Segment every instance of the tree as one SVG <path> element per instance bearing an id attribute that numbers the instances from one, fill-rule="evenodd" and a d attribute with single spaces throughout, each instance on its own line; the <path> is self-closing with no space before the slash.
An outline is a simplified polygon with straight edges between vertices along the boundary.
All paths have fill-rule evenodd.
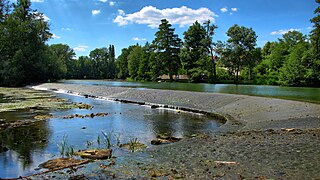
<path id="1" fill-rule="evenodd" d="M 127 58 L 130 53 L 130 48 L 132 48 L 132 46 L 131 46 L 127 48 L 123 48 L 121 51 L 121 53 L 118 57 L 116 63 L 119 70 L 117 77 L 121 79 L 125 79 L 125 78 L 129 77 L 128 64 L 128 58 Z"/>
<path id="2" fill-rule="evenodd" d="M 203 41 L 206 37 L 206 31 L 197 21 L 191 26 L 190 26 L 188 30 L 184 32 L 184 47 L 181 51 L 180 53 L 181 61 L 183 67 L 186 71 L 188 75 L 190 70 L 197 67 L 197 62 L 206 55 L 207 48 Z"/>
<path id="3" fill-rule="evenodd" d="M 52 44 L 54 45 L 49 46 L 50 56 L 51 54 L 52 58 L 50 61 L 52 63 L 48 64 L 51 66 L 49 66 L 52 72 L 55 71 L 53 77 L 51 78 L 55 79 L 59 79 L 69 77 L 67 78 L 72 78 L 71 74 L 73 74 L 72 72 L 74 68 L 73 66 L 74 66 L 75 57 L 75 53 L 68 45 L 64 44 Z"/>
<path id="4" fill-rule="evenodd" d="M 239 73 L 241 69 L 249 64 L 252 59 L 253 51 L 255 48 L 257 37 L 255 33 L 252 29 L 253 28 L 247 28 L 242 26 L 234 25 L 226 32 L 229 37 L 226 44 L 221 43 L 221 42 L 217 44 L 218 51 L 220 54 L 222 63 L 233 73 L 235 74 L 235 81 L 238 82 L 239 77 Z"/>
<path id="5" fill-rule="evenodd" d="M 312 69 L 314 76 L 314 81 L 309 83 L 320 86 L 319 83 L 320 85 L 320 6 L 319 6 L 315 9 L 314 13 L 316 16 L 310 20 L 314 25 L 313 24 L 313 29 L 311 32 L 310 36 L 312 47 Z M 316 3 L 320 4 L 320 0 L 316 0 Z"/>
<path id="6" fill-rule="evenodd" d="M 129 74 L 132 79 L 138 79 L 138 74 L 140 62 L 141 59 L 143 54 L 143 48 L 139 45 L 135 45 L 132 50 L 128 56 L 128 68 Z"/>
<path id="7" fill-rule="evenodd" d="M 281 84 L 288 86 L 306 86 L 308 83 L 308 79 L 313 76 L 312 75 L 312 71 L 310 71 L 308 65 L 310 61 L 310 57 L 308 53 L 308 51 L 310 44 L 307 42 L 302 41 L 304 42 L 300 42 L 291 48 L 287 59 L 283 66 L 280 70 L 280 80 Z"/>
<path id="8" fill-rule="evenodd" d="M 165 73 L 169 73 L 170 80 L 173 80 L 173 75 L 177 73 L 178 69 L 181 65 L 179 57 L 180 48 L 182 44 L 181 40 L 178 36 L 178 35 L 173 33 L 175 29 L 170 26 L 172 26 L 166 19 L 162 19 L 158 30 L 155 35 L 156 37 L 152 44 L 153 44 L 154 49 L 157 56 L 163 63 L 165 69 Z"/>
<path id="9" fill-rule="evenodd" d="M 214 30 L 218 28 L 218 26 L 211 24 L 210 20 L 209 20 L 204 23 L 204 24 L 206 31 L 206 37 L 203 41 L 209 51 L 208 52 L 210 53 L 212 66 L 213 68 L 213 81 L 216 81 L 217 74 L 216 73 L 216 59 L 214 55 L 214 47 L 213 49 L 214 44 L 212 39 L 214 34 Z"/>
<path id="10" fill-rule="evenodd" d="M 30 0 L 18 0 L 16 4 L 13 5 L 13 11 L 8 14 L 6 12 L 4 17 L 2 8 L 1 11 L 1 17 L 2 15 L 0 30 L 1 35 L 0 42 L 0 60 L 2 65 L 0 71 L 0 84 L 10 86 L 19 86 L 34 82 L 45 81 L 49 78 L 47 69 L 49 61 L 46 53 L 47 47 L 45 43 L 51 36 L 48 24 L 44 19 L 41 13 L 34 11 L 30 8 Z M 17 78 L 9 74 L 20 74 Z M 2 4 L 6 1 L 1 1 Z"/>

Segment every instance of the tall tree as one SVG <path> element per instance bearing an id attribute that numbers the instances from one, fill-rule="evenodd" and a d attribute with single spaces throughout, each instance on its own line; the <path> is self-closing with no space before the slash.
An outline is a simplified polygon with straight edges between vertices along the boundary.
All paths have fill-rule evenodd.
<path id="1" fill-rule="evenodd" d="M 18 0 L 17 2 L 13 7 L 13 11 L 4 18 L 1 27 L 1 41 L 0 46 L 1 62 L 2 66 L 0 70 L 0 84 L 11 86 L 21 86 L 36 81 L 44 81 L 49 78 L 47 74 L 48 59 L 46 56 L 47 45 L 46 47 L 45 43 L 51 36 L 48 24 L 44 19 L 41 13 L 33 11 L 30 7 L 30 0 Z M 15 77 L 13 71 L 17 71 L 21 76 Z"/>
<path id="2" fill-rule="evenodd" d="M 207 47 L 203 40 L 207 37 L 206 34 L 207 36 L 206 30 L 201 25 L 201 24 L 196 21 L 192 26 L 190 26 L 188 30 L 184 32 L 184 47 L 181 51 L 180 54 L 182 66 L 187 73 L 187 75 L 191 75 L 189 73 L 191 69 L 199 67 L 198 66 L 197 62 L 206 55 L 207 49 Z"/>
<path id="3" fill-rule="evenodd" d="M 319 6 L 315 9 L 314 14 L 316 15 L 315 17 L 311 19 L 311 21 L 313 24 L 313 29 L 311 32 L 310 39 L 311 37 L 312 51 L 313 56 L 312 61 L 313 73 L 315 77 L 313 82 L 312 83 L 312 84 L 320 86 L 319 83 L 320 85 L 320 6 Z M 320 0 L 316 0 L 316 3 L 320 4 Z"/>
<path id="4" fill-rule="evenodd" d="M 246 66 L 251 63 L 250 62 L 254 50 L 256 45 L 257 36 L 255 32 L 251 28 L 247 28 L 242 26 L 234 25 L 227 32 L 228 37 L 229 35 L 229 39 L 227 40 L 227 44 L 223 46 L 223 45 L 219 47 L 221 49 L 219 50 L 221 57 L 221 59 L 225 66 L 229 68 L 231 71 L 235 73 L 235 81 L 238 82 L 240 70 L 245 66 Z"/>
<path id="5" fill-rule="evenodd" d="M 138 75 L 139 67 L 142 56 L 144 52 L 143 48 L 139 45 L 135 45 L 132 50 L 128 56 L 128 68 L 129 74 L 132 79 L 138 79 Z"/>
<path id="6" fill-rule="evenodd" d="M 217 74 L 216 73 L 216 62 L 217 60 L 214 55 L 214 50 L 213 45 L 214 47 L 213 39 L 212 39 L 215 33 L 214 30 L 218 28 L 218 26 L 211 24 L 210 20 L 209 20 L 204 23 L 204 26 L 206 30 L 206 38 L 204 39 L 204 43 L 205 43 L 209 53 L 210 53 L 212 66 L 213 68 L 213 81 L 216 81 Z"/>
<path id="7" fill-rule="evenodd" d="M 50 71 L 54 72 L 55 75 L 51 78 L 58 79 L 65 78 L 67 77 L 72 78 L 70 77 L 74 68 L 73 66 L 74 66 L 75 57 L 75 53 L 68 45 L 64 44 L 54 44 L 49 47 L 50 54 L 52 57 L 51 62 L 49 65 Z"/>
<path id="8" fill-rule="evenodd" d="M 153 43 L 157 56 L 163 63 L 165 70 L 166 73 L 169 73 L 170 80 L 173 80 L 173 75 L 177 73 L 178 69 L 181 65 L 179 57 L 179 54 L 182 43 L 180 38 L 174 32 L 175 29 L 171 27 L 173 26 L 165 19 L 162 19 L 158 30 L 155 35 L 156 37 Z"/>

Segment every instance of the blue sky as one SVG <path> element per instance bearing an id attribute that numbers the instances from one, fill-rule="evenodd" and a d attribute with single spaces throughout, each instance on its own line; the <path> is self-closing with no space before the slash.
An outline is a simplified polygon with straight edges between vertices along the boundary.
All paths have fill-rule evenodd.
<path id="1" fill-rule="evenodd" d="M 75 50 L 77 56 L 88 55 L 90 51 L 96 48 L 106 47 L 111 44 L 115 45 L 116 51 L 116 55 L 120 55 L 121 49 L 137 43 L 143 44 L 147 41 L 151 42 L 157 29 L 160 19 L 165 18 L 174 26 L 179 37 L 183 40 L 183 32 L 187 30 L 188 26 L 196 20 L 201 22 L 210 18 L 218 27 L 214 40 L 221 40 L 225 41 L 227 39 L 226 32 L 232 25 L 236 24 L 248 27 L 252 27 L 258 36 L 257 44 L 261 47 L 268 41 L 275 41 L 282 36 L 282 34 L 290 30 L 297 30 L 305 34 L 309 34 L 312 25 L 309 20 L 314 16 L 313 12 L 317 5 L 314 0 L 32 0 L 32 8 L 44 13 L 48 20 L 51 31 L 54 35 L 49 44 L 63 43 L 68 45 Z"/>

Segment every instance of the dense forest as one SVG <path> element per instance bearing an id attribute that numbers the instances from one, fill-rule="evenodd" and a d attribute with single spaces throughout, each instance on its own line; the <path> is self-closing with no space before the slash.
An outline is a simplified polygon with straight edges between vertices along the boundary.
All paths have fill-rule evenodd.
<path id="1" fill-rule="evenodd" d="M 31 0 L 19 0 L 11 5 L 9 0 L 0 0 L 0 86 L 21 86 L 36 82 L 50 82 L 65 78 L 88 79 L 125 79 L 151 81 L 158 80 L 160 76 L 166 74 L 171 81 L 177 80 L 175 75 L 187 75 L 189 82 L 199 82 L 222 83 L 226 82 L 294 86 L 320 86 L 320 6 L 315 11 L 315 17 L 311 19 L 313 26 L 311 33 L 307 36 L 298 31 L 291 31 L 285 34 L 275 42 L 267 42 L 262 49 L 256 46 L 257 36 L 253 29 L 237 25 L 231 26 L 226 33 L 228 37 L 226 42 L 218 41 L 214 43 L 213 39 L 217 26 L 208 21 L 202 24 L 195 22 L 183 33 L 183 39 L 179 38 L 171 24 L 166 19 L 162 20 L 152 42 L 142 45 L 136 44 L 123 49 L 116 59 L 114 46 L 98 48 L 90 52 L 89 56 L 81 56 L 77 58 L 72 48 L 65 44 L 58 44 L 48 45 L 47 41 L 52 37 L 48 24 L 45 20 L 43 14 L 30 8 Z M 320 0 L 315 1 L 320 4 Z"/>

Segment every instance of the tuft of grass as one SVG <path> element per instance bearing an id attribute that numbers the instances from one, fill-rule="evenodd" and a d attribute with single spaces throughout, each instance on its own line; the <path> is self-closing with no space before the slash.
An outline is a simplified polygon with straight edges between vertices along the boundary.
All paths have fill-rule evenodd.
<path id="1" fill-rule="evenodd" d="M 129 149 L 131 152 L 135 152 L 137 148 L 136 149 L 137 144 L 139 144 L 140 143 L 138 139 L 139 138 L 131 138 L 129 141 L 128 146 L 129 144 Z"/>
<path id="2" fill-rule="evenodd" d="M 106 147 L 107 149 L 108 147 L 108 149 L 112 147 L 111 139 L 112 137 L 112 132 L 110 132 L 106 133 L 102 131 L 102 134 L 104 138 L 104 143 Z"/>
<path id="3" fill-rule="evenodd" d="M 61 142 L 58 145 L 61 157 L 62 156 L 71 157 L 75 154 L 75 150 L 73 146 L 69 146 L 68 143 L 68 139 L 67 141 L 68 136 L 66 135 L 64 135 Z"/>

